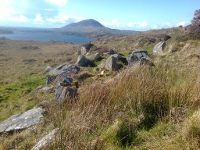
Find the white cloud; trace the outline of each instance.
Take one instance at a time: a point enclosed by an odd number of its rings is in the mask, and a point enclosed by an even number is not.
[[[45,19],[47,22],[54,23],[66,23],[64,22],[67,21],[62,18],[47,18]]]
[[[46,11],[58,11],[55,9],[43,9]]]
[[[164,22],[164,24],[163,22],[161,26],[166,26],[170,27],[172,25],[168,22]]]
[[[66,5],[67,1],[68,0],[44,0],[44,1],[52,4],[61,5]]]
[[[0,19],[0,20],[4,20],[9,18],[10,17],[14,15],[20,14],[22,12],[11,9],[7,8],[1,8]]]
[[[59,17],[51,18],[46,18],[45,20],[50,23],[64,23],[71,22],[69,23],[73,22],[77,22],[83,20],[83,18],[72,16],[57,16]]]
[[[150,27],[153,29],[158,29],[158,25],[156,24],[155,24]]]
[[[115,19],[111,22],[107,22],[103,21],[102,24],[106,26],[118,27],[122,26],[122,23],[120,22],[116,19]]]
[[[148,24],[146,21],[140,22],[136,22],[122,23],[116,19],[113,20],[113,21],[109,23],[110,22],[102,22],[103,25],[114,28],[128,28],[126,27],[131,28],[145,28],[149,25]]]
[[[180,22],[176,25],[179,26],[181,25],[184,26],[188,23],[185,21],[181,21],[183,22]]]
[[[144,28],[148,26],[148,23],[145,21],[141,22],[131,22],[126,24],[127,27],[140,28]]]
[[[36,22],[43,22],[44,21],[41,15],[42,14],[36,14],[36,16],[34,20]]]
[[[25,16],[21,14],[19,17],[8,17],[8,21],[9,20],[17,22],[27,22],[28,20],[29,19]]]

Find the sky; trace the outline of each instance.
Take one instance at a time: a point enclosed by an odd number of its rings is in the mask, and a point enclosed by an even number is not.
[[[93,19],[98,21],[105,26],[114,29],[119,29],[132,30],[143,31],[153,29],[167,28],[176,27],[180,25],[185,26],[189,24],[192,19],[194,15],[194,11],[200,8],[200,0],[0,0],[0,26],[19,27],[28,27],[51,28],[57,28],[62,27],[71,23],[78,22],[82,20],[89,19]]]

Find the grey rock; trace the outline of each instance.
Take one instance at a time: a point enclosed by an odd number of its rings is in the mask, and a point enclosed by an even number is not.
[[[97,53],[86,57],[87,59],[92,61],[97,60],[101,57],[99,53]]]
[[[88,51],[88,49],[87,51],[85,46],[82,46],[80,52],[81,55],[83,55],[87,53]]]
[[[71,99],[76,97],[77,95],[77,89],[75,88],[65,87],[61,86],[58,84],[55,89],[56,97],[56,101],[60,103],[63,102],[67,102],[71,100]]]
[[[118,54],[113,54],[112,56],[119,60],[121,57],[122,59],[122,56]]]
[[[54,86],[50,86],[52,87],[44,87],[39,90],[40,91],[45,91],[46,93],[50,93],[54,92]]]
[[[46,145],[51,143],[54,142],[55,136],[59,131],[59,128],[57,128],[53,130],[39,141],[31,150],[39,150],[45,147]]]
[[[110,71],[117,70],[118,69],[117,58],[113,57],[115,56],[110,56],[106,61],[105,65],[105,69]]]
[[[47,66],[45,70],[45,72],[48,72],[53,69],[51,66]]]
[[[135,50],[137,51],[133,51],[132,54],[128,55],[127,59],[126,57],[129,66],[135,65],[134,64],[139,62],[144,63],[145,60],[148,60],[148,54],[146,50]]]
[[[46,85],[50,84],[50,83],[56,79],[56,77],[52,75],[51,77],[50,75],[46,77]]]
[[[52,76],[58,76],[58,78],[62,78],[69,77],[73,74],[77,74],[80,70],[80,68],[74,65],[72,65],[67,62],[66,62],[62,64],[51,70],[50,69],[49,75]]]
[[[119,61],[121,61],[124,65],[128,65],[128,63],[126,59],[127,58],[125,58],[118,54],[111,55],[114,57]]]
[[[89,52],[91,47],[94,46],[94,45],[90,43],[86,43],[86,44],[82,46],[80,52],[81,50],[81,55],[85,55],[88,51]]]
[[[38,108],[32,109],[28,111],[21,114],[14,115],[9,118],[0,124],[0,133],[4,132],[8,132],[17,130],[21,130],[32,126],[35,125],[36,125],[42,122],[40,119],[43,117],[43,109],[39,107]]]
[[[115,54],[115,51],[111,49],[109,51],[108,49],[108,54],[112,55]]]
[[[164,41],[160,42],[157,44],[155,46],[153,50],[153,54],[156,55],[164,54],[163,53],[163,52],[166,46],[166,42],[162,42]]]
[[[82,55],[78,57],[76,64],[79,66],[88,66],[89,64],[89,60],[84,56]]]

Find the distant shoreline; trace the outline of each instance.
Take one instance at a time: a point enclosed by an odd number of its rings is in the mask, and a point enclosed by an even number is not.
[[[33,41],[48,42],[52,42],[50,41],[57,42],[62,42],[71,43],[80,44],[84,44],[91,41],[95,41],[94,40],[93,38],[89,38],[81,36],[70,35],[66,34],[58,34],[50,32],[40,31],[13,31],[13,33],[11,34],[3,33],[5,34],[0,34],[0,37],[12,40],[27,41]]]

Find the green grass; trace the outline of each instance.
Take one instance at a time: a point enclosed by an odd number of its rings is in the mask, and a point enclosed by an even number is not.
[[[32,77],[28,78],[13,84],[11,83],[0,87],[0,97],[1,103],[0,107],[1,111],[1,114],[5,114],[0,116],[0,121],[2,121],[8,117],[12,114],[17,113],[15,112],[20,112],[24,110],[31,109],[29,108],[34,107],[35,103],[31,101],[27,100],[29,99],[33,96],[32,95],[33,90],[35,90],[37,86],[46,84],[45,83],[45,78],[39,77]],[[8,112],[10,113],[7,113]]]

